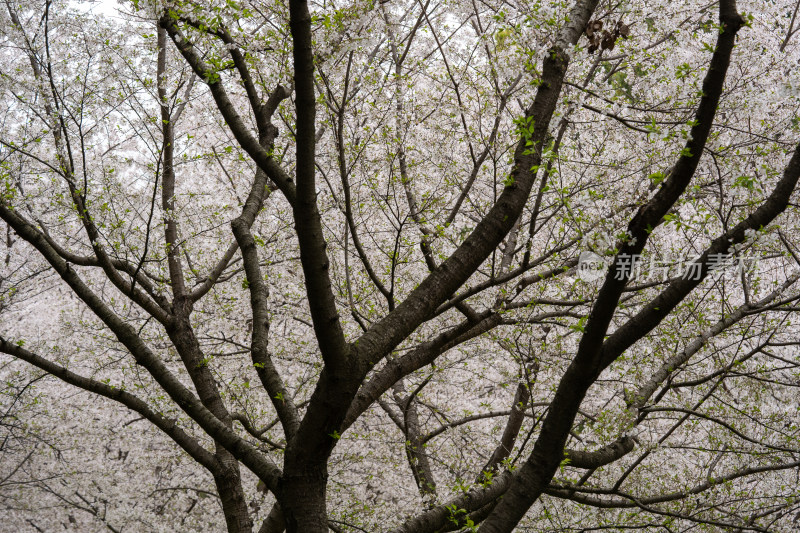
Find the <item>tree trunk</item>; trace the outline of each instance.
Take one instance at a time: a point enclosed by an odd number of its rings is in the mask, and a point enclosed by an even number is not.
[[[214,479],[220,498],[227,527],[228,533],[252,533],[253,523],[250,517],[248,508],[241,482],[241,476],[238,462],[228,451],[218,445],[217,457],[222,465],[218,472],[214,472]]]
[[[328,533],[326,501],[327,475],[327,465],[323,463],[315,467],[306,465],[301,471],[295,474],[286,474],[282,477],[279,502],[285,519],[287,533]]]

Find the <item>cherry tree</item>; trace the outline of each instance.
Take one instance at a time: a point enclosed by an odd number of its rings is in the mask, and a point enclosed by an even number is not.
[[[352,2],[131,2],[107,18],[48,0],[43,5],[6,3],[0,61],[3,252],[0,333],[4,378],[27,369],[73,439],[69,462],[89,465],[57,486],[40,481],[31,488],[59,504],[37,514],[67,528],[254,531],[553,531],[625,528],[678,530],[791,531],[800,516],[797,328],[799,262],[795,190],[800,174],[797,113],[800,84],[792,65],[796,3],[613,2],[356,1]],[[59,468],[22,445],[8,464],[35,460],[56,474]],[[35,507],[8,516],[34,526]]]

